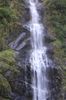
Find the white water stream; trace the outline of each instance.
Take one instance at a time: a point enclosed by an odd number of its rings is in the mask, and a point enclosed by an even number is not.
[[[33,71],[33,79],[32,83],[34,87],[33,90],[33,100],[46,100],[46,97],[48,92],[47,85],[47,81],[48,81],[46,77],[46,69],[48,66],[48,59],[46,53],[47,49],[44,45],[43,47],[43,41],[44,29],[42,23],[40,21],[41,19],[39,13],[37,9],[38,4],[39,6],[39,1],[37,0],[28,0],[29,6],[31,17],[30,23],[29,27],[30,25],[30,30],[32,39],[31,40],[32,50],[30,59],[31,67]]]

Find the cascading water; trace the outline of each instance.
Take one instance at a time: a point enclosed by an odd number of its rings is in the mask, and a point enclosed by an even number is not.
[[[33,100],[60,100],[61,96],[61,88],[62,90],[61,86],[62,84],[61,80],[62,80],[61,76],[58,72],[58,68],[56,67],[55,69],[55,66],[52,60],[47,57],[47,48],[43,42],[45,38],[45,33],[43,24],[42,24],[40,15],[38,10],[40,9],[40,5],[41,5],[38,0],[25,0],[28,5],[29,8],[30,9],[26,11],[30,11],[31,19],[29,23],[24,25],[24,28],[28,28],[26,29],[31,31],[29,33],[31,33],[31,38],[29,34],[27,34],[28,32],[25,31],[20,34],[15,41],[11,42],[9,45],[10,47],[16,51],[17,57],[18,62],[17,62],[20,67],[20,70],[21,68],[24,75],[21,75],[19,79],[16,84],[17,84],[18,90],[17,89],[16,93],[17,94],[17,92],[20,89],[20,92],[18,92],[18,95],[17,95],[15,100],[32,100],[32,96],[33,98]],[[25,91],[25,94],[22,93]],[[31,42],[31,46],[30,46],[30,42]],[[29,48],[25,48],[28,46]],[[30,69],[30,65],[31,63],[31,67]],[[30,48],[31,50],[31,52],[30,53]],[[21,87],[22,87],[21,90],[20,87]],[[31,47],[32,45],[32,50]],[[30,55],[30,60],[29,58]],[[33,96],[32,94],[33,92]]]
[[[32,48],[30,60],[32,71],[33,69],[33,82],[32,80],[33,88],[33,100],[46,100],[46,96],[48,92],[47,85],[47,81],[48,81],[46,77],[46,69],[48,66],[48,58],[46,54],[47,49],[44,45],[43,47],[43,37],[44,29],[42,24],[40,20],[41,20],[37,7],[39,5],[39,1],[37,0],[28,0],[29,6],[31,17],[30,26],[29,24],[30,28],[31,36],[32,37],[31,42]]]

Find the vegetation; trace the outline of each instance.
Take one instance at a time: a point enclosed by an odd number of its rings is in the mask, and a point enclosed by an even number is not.
[[[45,10],[46,8],[45,15],[45,20],[44,18],[45,21],[46,27],[47,25],[48,33],[54,37],[55,39],[55,41],[51,43],[54,47],[54,57],[59,66],[61,66],[62,71],[63,75],[63,88],[66,92],[66,0],[44,0]]]
[[[11,87],[9,81],[10,83],[9,79],[10,81],[15,75],[19,73],[19,71],[16,65],[15,58],[14,60],[15,52],[9,48],[8,44],[7,37],[9,37],[9,36],[15,29],[18,25],[18,23],[19,17],[17,13],[18,13],[18,12],[15,6],[16,6],[15,1],[16,0],[0,0],[0,100],[10,100],[10,94],[12,91]],[[14,6],[14,10],[13,8]]]
[[[8,37],[10,38],[11,34],[12,34],[14,39],[17,34],[19,34],[20,28],[21,27],[23,26],[21,25],[20,21],[23,20],[24,14],[25,12],[23,0],[0,0],[0,100],[10,100],[9,96],[12,91],[11,84],[10,86],[10,81],[12,78],[13,77],[19,73],[21,71],[19,71],[14,58],[15,56],[15,52],[9,48],[8,43]],[[45,9],[45,15],[44,20],[48,30],[48,33],[54,37],[56,39],[50,43],[53,45],[54,49],[54,55],[53,55],[55,59],[61,67],[63,75],[63,87],[66,92],[66,0],[43,0],[46,11]],[[15,32],[16,34],[15,36],[14,34]]]

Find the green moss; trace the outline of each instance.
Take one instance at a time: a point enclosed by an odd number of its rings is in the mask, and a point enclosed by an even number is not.
[[[1,95],[0,100],[9,100],[9,95],[11,91],[11,89],[10,85],[12,84],[11,82],[19,75],[20,71],[19,71],[15,61],[15,52],[13,50],[9,49],[9,47],[7,43],[8,41],[8,37],[9,37],[11,41],[11,39],[10,35],[13,35],[13,38],[16,38],[13,33],[16,33],[16,36],[19,32],[20,31],[21,33],[20,26],[22,30],[22,24],[20,24],[21,22],[21,18],[23,18],[22,16],[24,15],[23,10],[24,10],[23,8],[23,4],[20,3],[23,1],[19,0],[21,1],[17,0],[16,1],[14,0],[0,0],[0,97]],[[19,19],[20,17],[20,21]],[[7,41],[6,39],[7,37]]]
[[[15,63],[14,54],[13,50],[7,49],[9,50],[5,50],[1,52],[0,53],[0,62],[2,62],[2,61],[7,64],[10,65],[16,64]]]
[[[58,39],[62,42],[66,41],[65,40],[66,32],[66,22],[65,24],[66,20],[66,7],[65,9],[66,5],[66,1],[64,0],[45,0],[46,10],[45,16],[46,15],[45,19],[47,23],[48,29],[48,30],[52,30],[50,31],[50,35],[51,33],[55,33],[57,38]]]
[[[19,75],[20,72],[17,67],[14,56],[15,56],[15,52],[13,50],[9,49],[7,50],[3,50],[5,51],[0,52],[0,94],[3,98],[4,97],[2,100],[10,100],[8,99],[7,98],[9,98],[10,92],[11,94],[11,89],[10,85],[12,84],[9,82]],[[5,98],[6,97],[6,99]]]
[[[15,62],[14,57],[15,52],[13,50],[9,49],[7,50],[3,50],[5,51],[0,52],[0,61],[2,61],[6,62],[10,64]]]
[[[15,52],[14,51],[9,49],[10,50],[7,50],[0,52],[0,73],[3,73],[9,70],[15,72],[13,73],[18,73],[19,72],[16,66],[16,63],[14,57]]]
[[[57,48],[61,48],[62,44],[62,42],[61,41],[57,39],[57,40],[53,42],[53,45]]]
[[[6,98],[1,97],[0,96],[0,100],[11,100]]]
[[[5,1],[1,0],[0,1],[0,51],[7,48],[8,46],[6,42],[6,37],[9,36],[9,35],[12,29],[12,33],[14,29],[15,24],[17,27],[16,22],[18,22],[18,18],[19,19],[17,15],[16,14],[16,13],[14,9],[12,9],[11,4],[12,1],[10,0],[3,0]]]
[[[11,88],[6,78],[1,74],[0,75],[0,95],[5,96],[3,97],[8,97],[11,92]]]
[[[54,47],[54,57],[61,62],[62,58],[63,60],[64,50],[62,48],[62,42],[61,41],[57,39],[57,40],[52,43]]]
[[[9,99],[1,98],[1,100],[11,100]]]
[[[45,9],[45,14],[44,21],[48,30],[49,35],[51,35],[55,37],[56,39],[56,41],[52,42],[52,44],[54,47],[54,55],[53,55],[58,64],[62,70],[63,76],[63,87],[65,91],[66,89],[66,0],[43,0],[44,4],[46,11]]]

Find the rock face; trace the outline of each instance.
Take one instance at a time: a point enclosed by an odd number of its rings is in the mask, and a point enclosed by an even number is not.
[[[62,80],[61,82],[62,79],[60,71],[57,70],[57,68],[48,68],[47,71],[47,76],[49,80],[48,82],[49,92],[48,99],[46,100],[63,100],[63,98],[61,97],[63,97],[61,93],[62,91],[61,87],[62,85]]]
[[[12,90],[11,96],[11,100],[32,100],[32,93],[33,95],[32,91],[32,87],[31,83],[32,79],[32,71],[31,71],[29,59],[30,55],[30,50],[31,46],[30,41],[31,41],[30,37],[30,33],[28,29],[27,28],[26,23],[27,25],[27,20],[28,22],[30,17],[29,16],[29,10],[27,6],[28,5],[23,6],[25,7],[24,10],[25,8],[24,15],[24,22],[22,22],[22,26],[21,33],[18,34],[15,39],[11,39],[12,42],[9,43],[10,48],[12,48],[16,53],[16,57],[15,57],[18,68],[18,69],[20,72],[18,76],[17,74],[15,78],[13,75],[13,78],[9,80]],[[21,20],[23,20],[22,18]],[[25,2],[24,3],[25,5]],[[12,34],[11,35],[12,37]]]
[[[30,15],[28,6],[26,5],[24,0],[20,0],[23,5],[22,7],[22,11],[20,19],[21,23],[22,24],[18,26],[15,30],[15,31],[10,34],[8,41],[9,47],[15,51],[15,60],[17,61],[12,64],[13,60],[12,62],[9,62],[10,66],[5,65],[5,67],[0,66],[1,69],[1,67],[3,68],[1,73],[3,73],[3,76],[0,77],[0,82],[1,84],[2,88],[0,86],[0,90],[1,100],[32,100],[33,95],[32,82],[32,77],[33,73],[30,67],[30,60],[29,62],[31,46],[30,40],[31,41],[29,29],[27,22],[29,22],[30,18]],[[47,99],[48,100],[62,100],[61,98],[62,96],[60,92],[61,92],[61,81],[63,79],[59,76],[61,76],[57,69],[58,68],[48,68],[47,71],[48,75],[47,73],[47,77],[49,80],[48,85],[49,89],[49,93],[50,93]],[[55,39],[53,36],[49,36],[48,33],[45,37],[45,38],[44,42],[47,47],[48,47],[47,54],[49,58],[53,61],[54,61],[54,56],[53,58],[54,53],[54,49],[52,45],[52,42],[56,40]],[[38,9],[40,14],[42,14],[42,20],[43,18],[43,12],[45,11]],[[2,82],[4,81],[6,83],[6,87],[4,83],[3,85],[1,82]],[[2,77],[6,77],[2,79],[1,77]],[[55,65],[50,65],[53,66]],[[28,30],[27,28],[28,26]],[[41,0],[40,1],[41,3]],[[5,91],[2,91],[3,90]],[[7,99],[4,99],[5,98]]]

